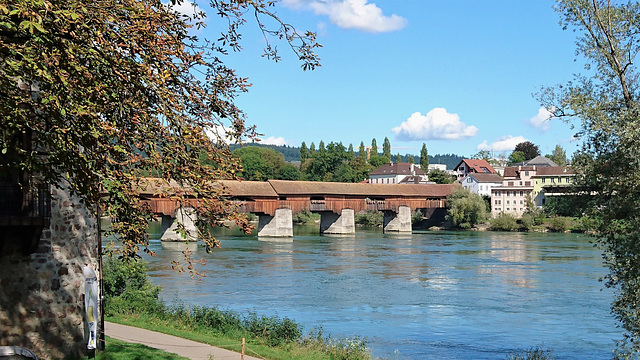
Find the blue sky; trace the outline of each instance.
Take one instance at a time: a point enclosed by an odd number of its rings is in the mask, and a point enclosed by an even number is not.
[[[275,9],[280,17],[300,29],[317,32],[322,66],[313,71],[302,71],[299,62],[283,43],[277,43],[283,60],[278,64],[261,57],[264,42],[255,24],[249,21],[243,29],[242,52],[229,55],[224,61],[253,84],[249,92],[238,97],[237,103],[246,113],[248,123],[256,125],[266,143],[295,145],[335,141],[358,146],[362,140],[368,146],[375,137],[380,147],[386,136],[391,141],[393,153],[418,153],[422,143],[426,143],[430,154],[453,153],[467,157],[482,149],[509,153],[517,143],[528,140],[539,146],[543,154],[550,153],[558,143],[571,155],[578,143],[570,140],[575,132],[569,125],[558,120],[542,121],[548,116],[533,95],[542,87],[568,82],[582,67],[581,61],[574,61],[574,32],[561,30],[551,0],[292,0],[283,0]],[[216,39],[218,34],[210,27],[202,34]],[[210,22],[215,20],[215,14],[210,14]]]

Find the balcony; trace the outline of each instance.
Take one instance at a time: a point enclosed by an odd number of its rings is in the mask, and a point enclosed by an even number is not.
[[[51,203],[50,186],[47,184],[40,184],[29,190],[19,186],[0,186],[0,254],[14,253],[16,249],[27,255],[34,252],[38,245],[42,230],[48,227],[50,223],[51,213]]]

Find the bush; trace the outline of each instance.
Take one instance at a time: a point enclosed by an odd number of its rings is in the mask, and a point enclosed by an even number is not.
[[[502,214],[498,217],[490,220],[490,226],[491,230],[500,231],[513,231],[518,229],[519,227],[515,217],[509,214]]]
[[[324,337],[322,333],[322,328],[318,328],[312,330],[308,337],[302,340],[302,345],[308,348],[320,351],[329,355],[331,359],[340,360],[364,360],[371,359],[371,356],[365,340],[357,337],[352,339],[335,339],[328,337]]]
[[[309,211],[305,210],[293,215],[292,220],[294,224],[304,224],[309,223],[314,221],[314,217],[312,213]]]
[[[364,213],[357,213],[354,217],[355,223],[359,225],[366,226],[381,227],[383,224],[383,213],[375,210],[371,210]]]
[[[283,344],[301,339],[302,335],[302,326],[287,317],[282,319],[276,316],[271,317],[263,316],[257,316],[256,314],[252,314],[244,320],[243,325],[247,331],[257,338],[264,338],[269,346],[278,346]]]
[[[531,229],[534,225],[534,219],[532,215],[530,214],[523,214],[521,218],[518,221],[519,224],[521,229],[527,231]]]
[[[469,192],[468,190],[458,185],[447,198],[447,212],[446,219],[452,223],[452,225],[463,229],[469,229],[478,223],[487,219],[488,215],[485,203],[483,199],[480,195]]]
[[[569,229],[572,225],[572,223],[571,218],[557,216],[550,219],[547,225],[547,227],[550,231],[555,232],[564,232]]]
[[[586,233],[595,230],[597,225],[593,219],[587,216],[581,216],[583,217],[573,219],[573,224],[570,229],[573,232],[577,232]]]
[[[107,316],[114,314],[129,314],[137,312],[152,313],[159,311],[165,306],[158,298],[160,287],[153,285],[147,277],[147,271],[146,262],[142,260],[127,260],[110,258],[102,264],[103,267],[104,309]]]

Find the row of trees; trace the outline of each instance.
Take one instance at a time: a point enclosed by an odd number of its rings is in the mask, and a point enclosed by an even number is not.
[[[509,166],[522,163],[541,155],[538,146],[529,141],[518,143],[509,156],[507,157],[503,154],[499,155],[497,160],[489,150],[482,150],[471,156],[475,159],[483,159],[492,164],[497,165],[501,163],[505,163]],[[544,155],[558,165],[563,166],[568,165],[569,162],[567,158],[566,152],[560,145],[556,145],[551,154]]]
[[[241,161],[242,167],[239,175],[246,180],[263,181],[270,179],[347,182],[360,182],[368,178],[368,174],[384,164],[391,163],[391,146],[389,140],[385,137],[382,154],[378,153],[376,139],[372,140],[371,146],[368,152],[362,141],[356,153],[351,143],[347,148],[341,143],[331,142],[327,145],[321,140],[317,149],[313,141],[309,147],[303,142],[300,148],[300,169],[286,162],[283,155],[273,149],[265,147],[248,146],[235,149],[232,154]],[[423,168],[428,168],[429,158],[426,145],[423,144],[419,160]],[[395,158],[396,163],[402,161],[402,157],[399,153]],[[408,155],[408,163],[414,163],[414,156]],[[435,177],[440,178],[439,173]]]

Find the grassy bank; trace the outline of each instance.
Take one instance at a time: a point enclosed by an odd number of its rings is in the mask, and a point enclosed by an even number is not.
[[[158,299],[159,288],[152,285],[146,276],[146,269],[143,262],[125,263],[115,259],[105,261],[104,273],[105,295],[105,313],[107,321],[144,328],[240,352],[242,338],[246,339],[247,354],[268,359],[277,360],[297,359],[302,360],[369,360],[371,357],[364,341],[359,338],[340,340],[325,336],[319,328],[304,336],[302,326],[287,318],[261,316],[254,314],[243,315],[238,313],[213,307],[174,305],[167,305]]]

